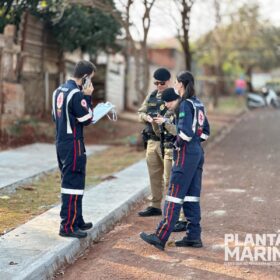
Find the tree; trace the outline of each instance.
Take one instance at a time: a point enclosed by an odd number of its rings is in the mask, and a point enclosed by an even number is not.
[[[212,77],[209,81],[211,85],[210,90],[210,96],[212,97],[213,107],[217,107],[221,93],[225,91],[224,81],[223,64],[225,57],[224,45],[227,38],[227,34],[224,30],[224,27],[222,23],[221,6],[221,1],[213,0],[212,2],[214,10],[214,16],[215,22],[214,29],[204,36],[198,40],[197,45],[196,55],[201,64],[204,64],[207,68],[209,73]]]
[[[280,55],[280,27],[273,26],[269,25],[263,25],[260,29],[260,35],[262,38],[263,44],[263,48],[264,48],[266,53],[265,58],[266,58],[262,63],[262,68],[266,69],[270,69],[272,67],[279,67]]]
[[[81,5],[93,7],[98,9],[114,18],[120,25],[122,27],[125,34],[125,42],[126,40],[125,49],[125,55],[128,59],[128,53],[133,55],[135,61],[136,71],[135,87],[137,94],[139,102],[143,102],[142,101],[146,96],[149,85],[150,74],[148,57],[147,46],[147,41],[148,33],[150,28],[151,20],[150,16],[151,14],[151,10],[153,7],[156,0],[145,0],[137,1],[137,5],[142,4],[143,10],[141,25],[141,30],[137,33],[139,33],[139,37],[137,39],[133,37],[132,28],[137,29],[135,24],[131,17],[131,11],[132,7],[136,4],[136,0],[131,0],[119,1],[121,5],[119,10],[113,6],[108,4],[108,2],[103,0],[68,0],[68,3],[80,3]]]
[[[231,44],[228,54],[232,53],[229,59],[232,61],[233,58],[241,67],[245,72],[247,79],[248,90],[253,91],[252,83],[251,83],[253,67],[260,66],[261,62],[261,55],[260,48],[262,44],[262,39],[259,35],[259,31],[261,24],[259,17],[259,5],[250,5],[244,4],[233,17],[233,21],[227,29],[230,35],[229,40]],[[234,41],[236,46],[234,50],[234,48]]]
[[[223,78],[222,63],[223,65],[222,56],[222,50],[224,38],[226,34],[218,32],[214,32],[212,39],[213,39],[213,43],[215,47],[214,49],[215,55],[215,69],[216,81],[215,88],[213,92],[213,104],[214,108],[218,107],[218,103],[220,94],[224,91],[224,83]],[[221,18],[220,1],[216,0],[214,0],[215,16],[215,29],[218,30],[221,24]]]
[[[177,32],[177,38],[183,50],[184,54],[184,59],[185,69],[191,71],[192,61],[192,54],[189,41],[190,21],[191,11],[195,0],[174,0],[172,1],[168,1],[164,2],[163,9],[166,9],[166,13],[171,17],[175,25]]]
[[[45,20],[52,19],[56,19],[61,13],[62,15],[65,7],[63,0],[44,0],[46,1],[38,0],[3,0],[0,4],[0,32],[3,32],[5,25],[10,24],[14,24],[18,26],[21,20],[21,16],[24,11],[28,10],[31,14],[36,16]]]
[[[25,11],[27,11],[43,20],[59,44],[62,50],[69,51],[73,51],[80,48],[84,52],[91,54],[95,54],[100,51],[118,48],[115,42],[116,37],[119,33],[120,25],[110,16],[97,9],[86,7],[79,5],[68,5],[66,1],[60,0],[48,0],[44,1],[36,0],[23,0],[21,1],[15,0],[13,1],[3,1],[0,6],[0,11],[3,15],[1,23],[3,27],[7,23],[19,24],[21,15]],[[108,4],[113,5],[112,1],[107,0]]]
[[[150,72],[150,67],[148,58],[147,43],[147,38],[150,27],[151,22],[150,13],[151,15],[151,10],[156,0],[144,0],[143,3],[145,8],[144,13],[142,20],[143,37],[140,41],[140,49],[135,46],[134,49],[134,56],[136,64],[136,79],[135,83],[136,89],[138,93],[140,101],[144,100],[145,96],[147,95],[147,91],[149,86]]]
[[[176,5],[179,12],[181,16],[181,25],[178,25],[178,39],[181,44],[184,51],[185,61],[185,65],[186,69],[191,71],[192,56],[190,48],[189,40],[190,20],[191,10],[195,0],[178,0],[180,1],[175,0]]]
[[[259,68],[265,70],[271,69],[277,65],[277,61],[279,61],[279,47],[280,43],[279,34],[279,28],[275,28],[270,24],[261,20],[259,14],[259,9],[258,5],[250,5],[246,4],[231,14],[231,22],[228,24],[223,24],[211,31],[200,39],[197,43],[199,51],[199,58],[201,63],[205,63],[211,65],[216,65],[212,62],[217,60],[216,45],[212,43],[216,41],[210,39],[216,36],[221,39],[222,47],[220,50],[220,56],[222,63],[223,72],[228,68],[240,70],[247,75],[248,90],[253,92],[252,81],[252,73],[255,68]]]
[[[119,34],[120,26],[114,19],[99,10],[79,5],[71,5],[65,10],[61,19],[54,25],[50,20],[49,22],[52,33],[63,50],[69,51],[73,51],[80,48],[83,53],[95,54],[102,50],[103,51],[108,51],[119,48],[115,42],[115,37]]]

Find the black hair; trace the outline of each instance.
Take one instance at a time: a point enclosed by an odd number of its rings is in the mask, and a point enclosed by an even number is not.
[[[178,82],[182,82],[185,89],[185,93],[183,94],[182,99],[187,99],[191,97],[195,96],[194,79],[194,78],[191,72],[187,71],[182,71],[176,77]]]
[[[83,61],[80,61],[76,64],[73,72],[73,76],[80,79],[81,78],[85,75],[89,75],[93,72],[96,72],[96,66],[92,63],[89,61],[81,60]]]

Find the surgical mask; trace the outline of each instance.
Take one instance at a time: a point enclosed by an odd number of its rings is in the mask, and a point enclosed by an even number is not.
[[[174,87],[174,90],[177,95],[180,95],[177,89]]]

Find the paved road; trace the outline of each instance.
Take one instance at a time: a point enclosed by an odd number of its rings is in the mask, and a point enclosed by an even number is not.
[[[263,279],[280,279],[280,255],[278,259],[278,265],[264,265],[228,265],[224,264],[224,234],[238,234],[241,243],[246,233],[257,234],[270,234],[280,232],[280,190],[279,186],[280,178],[280,111],[258,110],[247,114],[220,143],[207,148],[202,200],[203,216],[202,224],[204,248],[200,249],[180,248],[173,247],[172,243],[167,247],[165,252],[161,252],[145,244],[138,236],[140,231],[153,231],[159,220],[158,218],[139,218],[136,212],[144,206],[140,205],[112,231],[104,236],[100,243],[94,244],[88,252],[66,269],[57,279],[96,279],[162,279]],[[179,239],[184,235],[180,233],[175,233],[171,236],[171,240]]]

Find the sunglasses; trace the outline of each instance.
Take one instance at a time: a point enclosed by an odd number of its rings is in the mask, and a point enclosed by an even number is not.
[[[155,80],[154,85],[159,86],[157,85],[162,85],[162,86],[166,84],[166,82],[164,81],[156,81]]]

